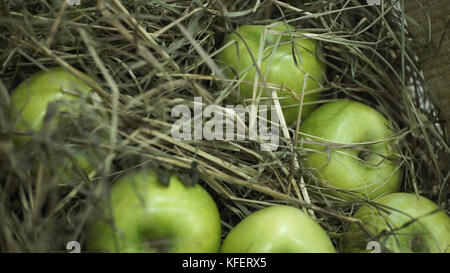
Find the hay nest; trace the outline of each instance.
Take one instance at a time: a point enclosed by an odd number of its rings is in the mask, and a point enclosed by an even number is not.
[[[101,1],[81,0],[81,6],[72,7],[61,1],[39,1],[1,1],[0,38],[0,164],[0,252],[65,252],[66,243],[75,240],[83,243],[86,223],[106,188],[125,173],[143,167],[158,168],[161,172],[174,171],[203,185],[213,196],[220,209],[224,235],[244,217],[256,210],[272,204],[286,204],[312,210],[339,250],[347,223],[358,221],[350,216],[355,208],[368,200],[343,201],[324,194],[320,183],[314,183],[314,178],[299,160],[305,153],[291,141],[297,128],[289,128],[289,135],[283,134],[277,151],[262,152],[258,141],[245,140],[183,141],[171,137],[171,125],[178,119],[170,116],[174,105],[184,104],[193,107],[193,97],[201,97],[204,104],[226,105],[227,99],[236,82],[223,79],[214,57],[220,50],[224,35],[233,31],[238,25],[287,22],[322,44],[327,68],[326,81],[319,104],[341,98],[350,98],[372,106],[389,118],[397,131],[394,137],[403,171],[402,191],[419,193],[446,208],[448,200],[448,147],[429,96],[425,89],[414,51],[416,46],[405,25],[406,16],[388,0],[381,6],[367,6],[365,1],[297,1],[216,1],[212,0],[186,1]],[[54,66],[62,66],[77,76],[80,70],[95,79],[90,84],[95,96],[81,99],[79,103],[64,105],[75,114],[61,118],[56,130],[47,129],[34,136],[32,141],[20,149],[12,143],[14,117],[9,115],[11,91],[22,81],[37,71]],[[74,181],[62,175],[59,170],[62,157],[73,159],[77,151],[89,147],[89,158],[96,167],[91,173],[79,173],[82,181]]]

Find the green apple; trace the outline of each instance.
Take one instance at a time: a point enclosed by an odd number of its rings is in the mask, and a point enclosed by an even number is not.
[[[176,175],[171,175],[169,186],[164,185],[159,181],[156,173],[150,170],[142,170],[135,173],[127,175],[120,179],[111,187],[109,195],[109,202],[104,202],[101,208],[101,218],[88,225],[86,241],[87,249],[92,252],[184,252],[189,253],[204,252],[209,253],[219,251],[221,235],[221,226],[219,214],[216,204],[206,190],[197,184],[193,186],[185,186]]]
[[[362,231],[358,225],[352,223],[347,229],[349,236],[344,242],[344,251],[349,252],[367,252],[366,248],[368,241],[377,241],[381,246],[382,252],[406,253],[419,252],[431,253],[442,252],[450,253],[450,218],[438,205],[424,197],[409,193],[392,193],[373,200],[375,205],[367,205],[360,208],[354,215],[355,218],[362,220],[374,237],[370,238],[367,234]]]
[[[87,95],[91,89],[88,85],[63,68],[56,67],[36,73],[24,81],[12,92],[11,99],[11,111],[12,116],[15,121],[15,131],[22,133],[30,131],[40,131],[42,127],[47,108],[50,103],[65,100],[75,100],[79,99],[78,95]],[[65,157],[59,162],[58,173],[64,181],[79,179],[79,176],[76,171],[72,170],[73,166],[72,161]],[[81,169],[88,173],[94,169],[87,157],[88,151],[77,151],[75,157]],[[20,147],[31,140],[31,136],[23,135],[13,135],[13,140]],[[59,107],[58,111],[64,111],[64,107]],[[87,78],[92,80],[89,76],[85,75]],[[40,161],[37,159],[36,164]]]
[[[232,44],[219,53],[217,58],[218,64],[224,68],[224,74],[232,79],[237,77],[241,80],[239,94],[242,100],[252,99],[254,78],[257,73],[251,54],[257,61],[262,36],[265,30],[268,30],[264,40],[264,46],[260,70],[267,84],[282,86],[277,92],[286,122],[288,125],[297,120],[300,102],[300,96],[305,85],[302,112],[304,118],[314,107],[320,92],[306,92],[320,87],[324,80],[325,65],[319,59],[320,50],[316,41],[305,37],[295,37],[291,38],[290,34],[299,34],[292,26],[282,24],[272,28],[267,25],[243,25],[225,38],[224,45],[233,41],[238,42]],[[263,89],[260,98],[266,98],[261,104],[267,104],[267,94]],[[264,79],[258,78],[260,87]],[[297,94],[297,99],[288,89]],[[305,84],[305,74],[309,74]],[[295,51],[292,43],[295,42]],[[237,33],[243,38],[240,38]]]
[[[388,121],[381,113],[366,105],[352,100],[337,100],[319,107],[308,116],[301,125],[300,131],[304,149],[307,153],[304,158],[305,165],[312,170],[316,177],[328,182],[331,188],[344,190],[346,191],[334,190],[326,191],[333,195],[348,200],[354,198],[354,193],[373,199],[383,194],[399,191],[401,182],[401,167],[392,160],[396,154],[392,141],[388,140],[393,134]],[[351,196],[348,191],[353,191]],[[348,147],[339,146],[342,144]]]
[[[63,68],[58,67],[49,69],[45,71],[40,71],[24,81],[12,92],[11,99],[12,116],[16,121],[14,129],[18,132],[25,133],[30,130],[35,131],[40,131],[43,124],[43,120],[47,110],[47,106],[52,102],[56,102],[60,100],[76,100],[80,98],[75,94],[87,95],[91,89],[88,85]],[[12,138],[18,145],[22,145],[31,140],[30,136],[21,136],[17,135]]]
[[[58,181],[61,185],[67,185],[71,183],[76,183],[82,181],[83,177],[81,176],[80,171],[85,173],[84,174],[89,177],[94,171],[97,172],[98,170],[98,165],[100,165],[103,157],[99,154],[93,149],[88,149],[83,148],[74,150],[71,155],[65,154],[55,163],[56,174]],[[76,162],[77,166],[74,164]]]
[[[302,211],[296,208],[288,206],[278,205],[259,210],[247,217],[232,229],[225,239],[221,248],[221,252],[226,253],[308,253],[312,252],[317,253],[321,252],[334,253],[335,249],[326,232],[311,218]]]

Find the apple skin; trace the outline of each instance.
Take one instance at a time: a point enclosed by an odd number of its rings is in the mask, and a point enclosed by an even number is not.
[[[301,135],[302,140],[310,140],[346,144],[380,141],[382,142],[358,147],[370,150],[361,160],[358,156],[361,152],[354,148],[342,148],[330,150],[327,154],[328,146],[304,143],[303,148],[309,152],[304,158],[305,166],[312,168],[313,173],[316,177],[327,181],[334,187],[345,190],[351,190],[360,195],[373,199],[383,194],[399,191],[401,183],[402,172],[398,165],[390,160],[385,160],[380,156],[395,157],[395,150],[391,141],[382,141],[393,135],[392,131],[388,129],[389,123],[383,115],[374,109],[362,103],[345,99],[346,100],[337,100],[323,105],[318,108],[305,119],[300,128],[300,132],[309,136]],[[356,197],[346,193],[330,189],[327,193],[345,200],[350,200]]]
[[[24,81],[12,92],[11,99],[12,116],[17,117],[17,121],[15,125],[15,130],[19,132],[25,132],[29,130],[38,131],[41,129],[44,117],[46,113],[48,104],[60,100],[76,100],[80,97],[63,92],[63,88],[67,90],[78,92],[83,95],[88,94],[91,89],[88,85],[63,68],[55,67],[47,70],[38,72],[33,75]],[[14,135],[13,140],[20,146],[31,140],[30,136],[22,136]]]
[[[293,207],[280,205],[276,205],[258,211],[248,216],[232,229],[223,242],[221,249],[221,253],[335,253],[335,249],[326,232],[311,218],[302,211]]]
[[[18,132],[26,132],[29,130],[40,131],[42,127],[47,108],[50,103],[62,100],[76,100],[80,97],[62,91],[63,88],[84,95],[88,94],[91,89],[88,85],[63,68],[57,67],[47,69],[36,73],[24,81],[12,92],[11,99],[11,113],[12,117],[17,119],[14,129]],[[72,170],[73,164],[66,156],[60,163],[59,171],[57,175],[61,177],[60,181],[80,180],[78,173]],[[82,169],[87,173],[91,172],[95,168],[91,165],[92,157],[88,160],[88,151],[79,150],[75,154],[75,158]],[[20,147],[30,141],[33,137],[29,136],[13,135],[12,140]],[[64,111],[64,107],[59,107],[58,111]],[[93,79],[84,74],[89,80]],[[99,161],[96,155],[94,160]],[[38,164],[39,159],[34,163]]]
[[[77,163],[81,171],[85,173],[87,176],[94,171],[98,171],[97,167],[101,162],[104,157],[99,154],[93,149],[88,149],[82,148],[74,151],[72,155],[74,159]],[[73,163],[69,156],[63,156],[63,160],[60,159],[56,164],[58,164],[56,168],[57,172],[56,174],[60,185],[67,185],[71,183],[77,183],[82,181],[83,179],[80,174],[76,167]]]
[[[374,236],[385,230],[386,234],[377,239],[370,238],[362,231],[358,225],[352,224],[348,227],[347,232],[353,236],[344,241],[344,252],[367,252],[366,247],[368,241],[378,241],[382,247],[382,252],[404,253],[421,252],[437,253],[444,252],[450,253],[450,218],[443,210],[437,211],[440,209],[438,205],[424,197],[409,193],[392,193],[376,199],[373,201],[389,212],[382,212],[373,206],[363,206],[355,213],[353,217],[361,219]],[[414,218],[418,220],[402,228],[401,227],[409,222]]]
[[[272,52],[280,34],[267,32],[265,42],[265,47],[261,64],[261,72],[263,76],[267,73],[266,82],[279,85],[290,89],[297,94],[301,94],[303,89],[305,72],[311,76],[306,79],[305,91],[313,89],[319,88],[324,81],[325,66],[316,55],[318,55],[317,44],[314,39],[296,37],[294,40],[299,54],[296,53],[298,66],[296,65],[293,55],[293,49],[290,36],[288,34],[282,36],[274,55]],[[224,45],[232,41],[237,41],[238,49],[233,43],[217,55],[218,64],[224,67],[224,74],[229,78],[236,78],[236,73],[240,73],[238,78],[252,83],[251,84],[242,82],[240,85],[240,98],[245,100],[252,99],[253,89],[253,81],[257,72],[254,63],[245,44],[247,44],[253,56],[257,61],[259,51],[260,39],[267,25],[243,25],[224,39]],[[277,89],[277,93],[287,125],[297,121],[300,101],[295,98],[288,90],[284,89],[283,91]],[[305,117],[315,106],[314,102],[319,98],[319,92],[313,92],[309,93],[305,92],[303,104],[302,111],[302,117]],[[293,26],[280,25],[270,29],[288,33],[288,28],[293,32]],[[267,94],[263,89],[261,96],[260,104],[267,104]],[[245,43],[242,40],[235,32],[239,33],[245,39]],[[259,77],[259,83],[264,82]]]
[[[117,181],[110,189],[109,203],[113,217],[108,217],[108,204],[101,207],[104,217],[93,222],[88,226],[86,244],[89,252],[175,252],[196,253],[200,252],[209,253],[219,252],[221,233],[221,226],[219,213],[216,204],[206,190],[199,185],[186,187],[176,175],[171,175],[168,187],[159,182],[156,173],[150,170],[142,170],[135,173],[129,174]],[[109,222],[112,218],[114,222],[115,232]]]
[[[83,178],[69,156],[61,153],[54,153],[51,158],[43,161],[40,155],[32,158],[33,162],[32,163],[31,173],[36,174],[41,163],[44,167],[44,176],[46,177],[45,182],[50,178],[55,178],[56,183],[61,186],[66,186],[83,181]],[[71,155],[78,165],[81,171],[88,175],[95,170],[94,166],[100,163],[100,156],[96,154],[92,154],[93,152],[86,149],[75,150]],[[94,162],[95,160],[95,164],[91,164]]]

